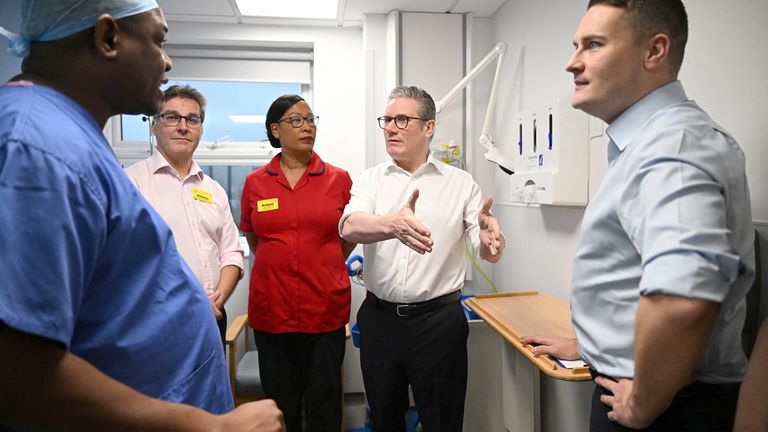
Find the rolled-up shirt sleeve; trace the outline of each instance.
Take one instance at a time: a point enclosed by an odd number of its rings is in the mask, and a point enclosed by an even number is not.
[[[480,187],[473,181],[470,194],[466,204],[464,213],[465,235],[469,240],[475,255],[479,258],[480,238],[480,230],[478,218],[482,205],[482,199]]]
[[[375,186],[369,169],[356,177],[353,181],[350,193],[350,198],[348,203],[345,207],[338,224],[338,231],[341,236],[343,226],[346,220],[352,213],[359,212],[364,212],[373,214],[375,209]]]
[[[621,220],[642,257],[643,273],[639,289],[641,296],[660,293],[720,302],[725,298],[730,286],[740,273],[741,261],[731,244],[727,220],[727,198],[723,182],[728,180],[727,166],[722,164],[714,151],[701,144],[701,137],[694,137],[680,131],[681,136],[674,136],[668,141],[679,148],[647,160],[629,183],[621,198]],[[667,145],[662,141],[659,145]]]
[[[234,265],[243,270],[243,260],[244,252],[239,240],[239,233],[233,219],[228,200],[226,205],[222,211],[222,225],[221,234],[219,240],[219,254],[220,268],[230,265]]]

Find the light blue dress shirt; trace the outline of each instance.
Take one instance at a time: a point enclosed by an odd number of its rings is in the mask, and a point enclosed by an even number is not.
[[[753,281],[755,270],[750,198],[745,171],[744,155],[737,143],[686,95],[680,82],[675,81],[654,91],[633,105],[611,124],[607,131],[611,141],[608,146],[609,169],[584,216],[580,244],[574,263],[572,299],[573,324],[582,358],[600,373],[615,377],[634,377],[635,312],[641,295],[665,294],[720,302],[716,325],[695,368],[696,378],[709,384],[740,381],[746,365],[740,338],[745,315],[745,296]]]

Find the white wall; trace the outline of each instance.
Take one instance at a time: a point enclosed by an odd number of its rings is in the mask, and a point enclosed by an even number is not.
[[[571,92],[571,79],[562,68],[572,49],[571,44],[572,35],[585,7],[579,2],[566,2],[551,0],[541,0],[536,2],[506,2],[492,18],[492,36],[484,48],[477,45],[474,55],[478,61],[498,40],[508,43],[508,51],[503,68],[504,79],[500,84],[497,96],[497,107],[491,133],[497,145],[504,153],[513,154],[517,141],[513,118],[516,112],[554,98],[568,96]],[[551,207],[524,208],[505,205],[509,176],[478,155],[475,172],[486,194],[493,194],[496,198],[494,213],[499,217],[508,240],[508,246],[501,263],[493,266],[494,279],[500,290],[536,290],[556,295],[567,300],[569,296],[572,261],[578,242],[582,208]],[[474,25],[475,29],[487,29],[485,22]],[[487,30],[478,39],[488,39]],[[478,93],[482,91],[479,82],[475,88]],[[483,112],[475,113],[482,118]],[[491,87],[488,81],[484,88]]]
[[[365,99],[366,106],[365,131],[365,167],[371,167],[388,159],[383,139],[382,132],[375,119],[383,114],[389,89],[394,88],[396,63],[393,52],[390,56],[390,46],[397,44],[395,39],[397,20],[397,12],[392,12],[389,16],[381,14],[373,14],[365,15],[363,21],[363,42],[365,53],[365,84],[366,88]]]
[[[402,85],[417,86],[427,91],[434,99],[437,104],[465,75],[464,24],[464,16],[456,14],[416,13],[402,13],[400,34],[401,40],[401,55],[402,63],[400,67]],[[433,149],[452,140],[463,142],[465,125],[463,96],[459,94],[437,115],[437,126],[430,144]],[[441,47],[439,56],[433,55],[437,46]]]
[[[768,39],[768,1],[736,0],[725,2],[714,0],[688,1],[690,36],[681,78],[690,97],[698,102],[716,121],[736,138],[744,150],[747,158],[747,172],[751,188],[754,220],[768,221],[768,153],[766,146],[768,139],[763,128],[768,117],[768,82],[764,77],[768,64],[768,52],[764,44]]]

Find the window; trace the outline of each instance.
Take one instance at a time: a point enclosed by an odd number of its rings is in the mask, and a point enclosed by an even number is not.
[[[229,199],[233,219],[238,227],[241,217],[241,196],[246,176],[259,167],[254,165],[248,166],[209,166],[200,166],[204,173],[218,182],[224,189]]]
[[[290,93],[302,95],[302,84],[206,81],[172,80],[163,89],[175,84],[187,84],[197,89],[206,97],[207,105],[201,142],[210,146],[214,143],[222,144],[228,142],[257,142],[267,140],[264,121],[266,113],[271,103],[279,96]],[[145,116],[136,116],[122,115],[121,120],[121,142],[146,141],[150,138],[150,126]]]
[[[271,147],[266,140],[264,120],[268,108],[277,96],[290,93],[298,94],[311,102],[311,83],[312,45],[307,43],[289,43],[269,42],[259,46],[246,45],[228,46],[201,46],[167,45],[166,50],[173,61],[173,68],[169,74],[170,81],[164,88],[174,84],[188,84],[200,90],[208,101],[201,142],[195,154],[195,160],[201,165],[262,165],[279,151]],[[105,131],[120,161],[125,165],[149,157],[153,143],[149,120],[143,116],[117,116],[110,121]]]

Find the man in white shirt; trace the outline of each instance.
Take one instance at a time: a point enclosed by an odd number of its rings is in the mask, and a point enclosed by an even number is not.
[[[227,320],[224,306],[242,275],[243,263],[243,251],[239,243],[239,235],[230,210],[229,200],[223,188],[214,180],[205,174],[193,160],[193,155],[201,139],[206,103],[204,96],[197,90],[189,86],[174,85],[165,90],[161,110],[154,118],[152,130],[157,140],[157,151],[152,156],[125,169],[127,175],[142,194],[161,215],[171,228],[181,255],[193,271],[209,298],[213,312],[217,319],[222,342],[225,338]]]
[[[489,213],[493,201],[489,196],[481,204],[481,191],[469,173],[439,162],[429,151],[429,144],[435,129],[435,106],[430,94],[416,87],[397,87],[390,94],[384,116],[378,119],[392,160],[369,169],[353,182],[350,200],[339,223],[341,236],[347,241],[364,244],[366,298],[357,315],[361,338],[361,364],[373,429],[383,432],[404,430],[406,412],[409,406],[408,384],[412,389],[424,431],[460,431],[462,427],[467,370],[466,342],[468,327],[459,299],[466,269],[464,254],[466,237],[483,260],[496,263],[501,257],[504,241],[498,221]]]

